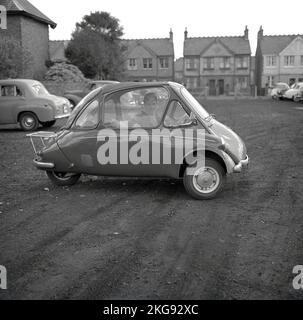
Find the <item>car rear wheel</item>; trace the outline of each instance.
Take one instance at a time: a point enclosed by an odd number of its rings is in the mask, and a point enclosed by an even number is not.
[[[20,115],[19,120],[20,127],[25,131],[33,131],[37,129],[39,125],[39,121],[36,115],[30,112],[25,112]]]
[[[48,171],[46,172],[48,177],[55,185],[60,186],[71,186],[77,183],[79,179],[81,176],[81,174],[68,173],[52,171]]]
[[[52,120],[54,121],[42,122],[40,122],[43,127],[45,128],[49,128],[53,126],[54,124],[55,126],[56,120]]]
[[[206,200],[215,198],[222,189],[226,178],[226,173],[222,166],[215,160],[206,157],[205,162],[205,166],[197,167],[198,168],[188,167],[185,172],[183,180],[185,188],[189,195],[196,199],[201,200]]]

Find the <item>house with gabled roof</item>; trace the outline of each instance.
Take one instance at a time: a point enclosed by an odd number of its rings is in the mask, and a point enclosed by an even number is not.
[[[296,82],[303,82],[303,34],[285,35],[265,35],[261,25],[258,35],[258,40],[256,52],[256,83],[259,94],[263,93],[267,90],[265,89],[273,87],[277,82],[284,82],[290,85]]]
[[[46,71],[45,61],[49,60],[49,27],[54,28],[56,27],[56,23],[49,18],[34,6],[27,0],[2,0],[1,3],[6,9],[7,13],[7,29],[0,29],[0,37],[9,37],[19,41],[24,48],[31,54],[32,61],[29,72],[27,74],[36,79],[41,79]]]
[[[127,39],[121,40],[122,45],[125,49],[124,56],[124,78],[128,81],[170,81],[174,80],[174,52],[173,33],[171,29],[168,38],[142,39]]]
[[[207,91],[209,95],[224,95],[233,93],[236,91],[243,94],[250,94],[251,52],[248,36],[249,32],[246,26],[243,36],[226,36],[204,37],[188,37],[187,28],[184,33],[184,82],[188,89],[202,88]]]

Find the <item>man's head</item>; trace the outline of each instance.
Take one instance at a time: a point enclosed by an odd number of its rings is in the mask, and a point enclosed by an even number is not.
[[[157,97],[155,93],[149,92],[151,93],[147,93],[144,97],[144,109],[147,110],[151,111],[154,110],[158,103],[158,101]]]

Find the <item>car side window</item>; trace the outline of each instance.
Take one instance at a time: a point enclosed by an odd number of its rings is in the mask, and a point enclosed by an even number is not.
[[[5,85],[1,87],[1,96],[4,97],[18,97],[23,96],[22,92],[19,87],[18,87],[14,85]]]
[[[184,109],[180,102],[175,100],[170,103],[164,122],[165,127],[177,127],[191,122],[190,116],[188,114]]]
[[[169,98],[169,93],[164,87],[152,87],[150,88],[144,88],[114,93],[106,98],[104,106],[104,115],[103,117],[104,125],[113,128],[127,128],[131,129],[134,128],[155,128],[159,126],[163,117]]]
[[[1,87],[1,96],[6,97],[12,97],[16,96],[16,86],[12,85],[6,85]]]
[[[80,116],[76,121],[75,126],[75,128],[80,129],[92,129],[96,127],[98,125],[99,121],[99,101],[97,100],[93,100],[95,101],[90,102],[88,106],[85,109]]]

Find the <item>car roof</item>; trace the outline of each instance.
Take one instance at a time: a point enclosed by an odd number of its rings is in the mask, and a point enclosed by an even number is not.
[[[29,79],[3,79],[5,80],[0,80],[0,85],[7,84],[16,84],[14,85],[21,84],[25,84],[32,85],[40,83],[40,82],[35,80]]]
[[[123,90],[132,89],[151,88],[157,86],[169,86],[171,82],[123,82],[115,84],[110,84],[107,86],[99,89],[101,90],[103,94],[109,93],[113,91]]]
[[[112,84],[119,83],[118,81],[110,80],[94,80],[96,81],[91,81],[92,84],[96,84],[94,83],[99,84],[97,83],[106,84]]]

